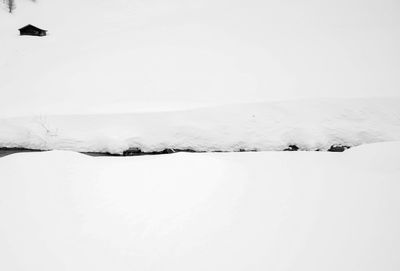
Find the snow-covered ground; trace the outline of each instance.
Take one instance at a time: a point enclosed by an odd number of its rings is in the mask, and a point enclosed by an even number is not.
[[[158,151],[169,148],[202,150],[281,150],[293,143],[306,150],[327,149],[333,144],[343,144],[351,146],[380,141],[399,140],[400,28],[399,3],[387,0],[374,0],[362,3],[358,0],[282,2],[258,0],[200,0],[196,1],[164,0],[43,0],[37,1],[17,0],[15,13],[0,12],[0,147],[17,147],[119,153],[131,147],[137,147],[145,151]],[[18,28],[30,23],[49,31],[47,37],[18,36]]]
[[[17,8],[12,15],[0,10],[0,148],[28,148],[57,151],[15,154],[0,158],[0,271],[170,270],[177,271],[196,270],[391,271],[400,271],[400,27],[400,2],[391,0],[281,1],[257,0],[36,0],[16,0]],[[130,148],[139,148],[145,152],[173,149],[204,151],[256,150],[260,152],[232,153],[178,153],[162,156],[122,157],[91,157],[72,151],[121,153]],[[302,150],[325,150],[335,144],[357,146],[343,153],[313,152],[274,152],[295,144]],[[49,31],[45,38],[18,36],[18,27],[33,24]]]
[[[327,149],[333,144],[356,145],[380,141],[399,140],[400,38],[400,7],[397,2],[386,0],[362,2],[356,0],[283,2],[256,0],[199,0],[195,1],[175,0],[84,0],[16,0],[17,7],[12,15],[0,10],[0,147],[18,147],[119,153],[130,147],[137,147],[145,151],[159,151],[165,148],[208,150],[281,150],[293,143],[306,150]],[[18,28],[30,23],[49,31],[47,37],[18,36]],[[339,101],[331,98],[346,98],[363,97],[367,99]],[[289,99],[293,102],[279,102]],[[195,109],[212,106],[208,109]]]
[[[277,152],[198,154],[183,153],[161,156],[149,156],[125,158],[113,157],[95,158],[72,152],[62,151],[11,155],[0,159],[0,270],[83,270],[175,270],[232,270],[355,271],[400,270],[400,142],[366,145],[354,148],[342,153],[312,152]]]
[[[0,116],[35,115],[41,114],[100,113],[111,108],[128,113],[133,111],[183,109],[207,105],[278,100],[339,97],[350,98],[356,97],[399,96],[400,82],[400,6],[399,1],[385,0],[337,0],[333,1],[315,0],[289,1],[255,0],[83,0],[16,0],[17,8],[12,16],[0,10]],[[28,23],[48,30],[49,36],[41,38],[18,35],[18,29]]]
[[[137,148],[145,152],[163,151],[165,149],[173,149],[203,151],[276,150],[282,150],[291,145],[296,145],[302,150],[326,150],[335,144],[353,146],[376,142],[400,140],[400,99],[344,99],[241,104],[181,111],[121,114],[46,116],[0,119],[0,147],[20,147],[46,150],[51,149],[87,152],[101,152],[120,153],[131,148]]]

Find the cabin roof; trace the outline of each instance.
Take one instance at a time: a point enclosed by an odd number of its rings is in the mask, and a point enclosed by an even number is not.
[[[27,25],[19,29],[20,30],[34,29],[35,30],[46,31],[48,30],[41,29],[37,27],[30,24]]]

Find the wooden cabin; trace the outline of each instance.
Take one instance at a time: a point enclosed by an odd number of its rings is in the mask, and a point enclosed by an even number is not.
[[[44,30],[37,27],[29,24],[19,29],[20,35],[40,36],[46,36],[47,34],[47,30]]]

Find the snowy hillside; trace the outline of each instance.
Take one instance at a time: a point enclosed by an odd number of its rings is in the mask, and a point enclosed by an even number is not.
[[[400,267],[400,211],[400,166],[400,146],[399,142],[361,146],[342,153],[300,152],[229,153],[221,154],[176,154],[172,155],[120,158],[95,158],[71,152],[52,152],[11,155],[0,159],[1,180],[0,185],[0,270],[38,270],[43,271],[66,270],[82,271],[137,270],[160,271],[214,270],[335,271],[398,271]]]
[[[56,115],[0,119],[0,147],[18,147],[47,150],[49,149],[70,150],[85,152],[100,152],[121,153],[129,149],[139,149],[144,152],[157,152],[170,149],[202,151],[283,150],[294,144],[302,150],[327,150],[333,145],[355,146],[375,142],[400,140],[400,99],[356,99],[338,100],[324,100],[246,104],[213,107],[193,110],[147,113],[88,115]]]
[[[400,45],[400,5],[392,1],[371,1],[367,3],[356,0],[287,2],[252,0],[203,0],[195,1],[173,0],[112,0],[43,0],[37,1],[17,0],[15,13],[9,14],[4,10],[0,14],[0,147],[20,147],[90,151],[107,151],[115,153],[134,147],[147,151],[158,151],[166,148],[203,150],[280,150],[293,143],[304,149],[327,149],[333,144],[357,145],[366,143],[399,139]],[[18,28],[28,24],[33,24],[49,31],[47,37],[18,36]],[[372,99],[338,100],[337,99],[360,97]],[[295,102],[299,98],[316,100]],[[284,103],[276,101],[288,99],[294,102]],[[373,99],[388,96],[398,98]]]
[[[399,271],[400,265],[400,0],[303,0],[299,1],[249,0],[15,0],[16,8],[12,14],[0,9],[0,271],[258,271]],[[19,36],[18,29],[30,23],[49,32],[45,37]],[[92,157],[76,152],[110,154],[174,153],[170,155],[150,155],[131,157]],[[324,152],[333,146],[351,149],[338,153]],[[281,150],[309,150],[313,152],[285,152]],[[51,151],[29,152],[33,149]]]
[[[11,15],[0,9],[0,116],[34,115],[43,114],[97,113],[114,108],[125,111],[185,109],[196,106],[302,98],[343,97],[399,96],[400,73],[400,6],[398,1],[380,0],[365,1],[353,0],[322,1],[208,0],[187,1],[183,0],[39,0],[34,3],[29,0],[16,0],[17,10]],[[49,37],[19,37],[17,29],[27,24],[33,24],[49,31]]]

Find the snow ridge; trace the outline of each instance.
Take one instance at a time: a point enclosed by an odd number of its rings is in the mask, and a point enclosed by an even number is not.
[[[84,152],[105,152],[120,154],[129,149],[136,148],[144,152],[157,152],[169,149],[191,150],[204,152],[215,151],[258,151],[281,150],[292,144],[298,146],[300,150],[326,150],[335,144],[353,146],[369,143],[400,140],[400,99],[338,99],[332,100],[293,101],[230,105],[182,111],[145,113],[90,115],[48,115],[0,119],[0,147],[14,147],[47,150],[70,150]]]

